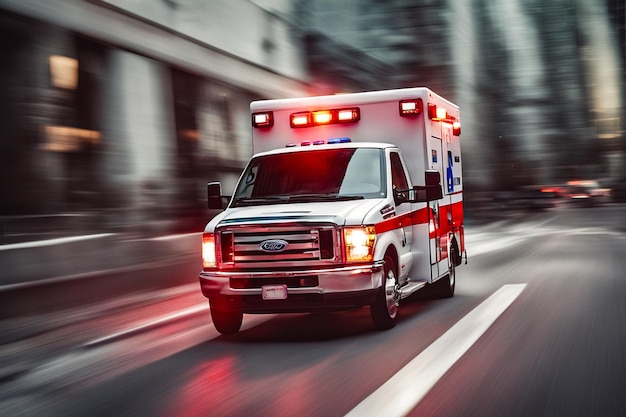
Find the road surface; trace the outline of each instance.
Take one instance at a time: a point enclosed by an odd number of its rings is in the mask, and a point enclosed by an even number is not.
[[[6,325],[0,352],[4,376],[0,381],[0,410],[8,416],[380,416],[617,416],[626,410],[626,243],[626,206],[609,206],[588,208],[562,207],[513,220],[466,228],[469,263],[457,268],[457,292],[453,299],[433,299],[420,295],[402,303],[397,326],[389,331],[374,331],[368,309],[328,314],[246,315],[241,333],[221,337],[212,326],[207,303],[195,283],[45,315],[17,318]]]

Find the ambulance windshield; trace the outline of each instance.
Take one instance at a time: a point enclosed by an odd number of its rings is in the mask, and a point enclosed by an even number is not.
[[[233,206],[347,200],[351,199],[382,198],[386,197],[384,159],[383,150],[374,148],[338,148],[330,149],[310,150],[262,156],[251,161],[240,181],[233,200]]]

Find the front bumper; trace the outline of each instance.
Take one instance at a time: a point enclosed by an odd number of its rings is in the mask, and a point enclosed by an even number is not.
[[[354,266],[331,269],[326,269],[299,271],[260,272],[203,271],[199,277],[202,294],[209,299],[212,308],[250,313],[307,312],[349,309],[369,305],[374,302],[382,282],[382,269],[383,261],[364,266]],[[267,283],[287,285],[287,298],[279,300],[264,300],[262,296],[262,286]]]

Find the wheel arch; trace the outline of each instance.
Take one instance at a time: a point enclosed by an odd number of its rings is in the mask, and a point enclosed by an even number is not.
[[[460,247],[457,240],[455,235],[451,233],[451,237],[449,245],[448,253],[449,253],[451,257],[451,261],[454,265],[455,266],[459,266],[462,262],[462,256],[460,252]]]
[[[385,249],[383,253],[383,260],[386,256],[390,256],[394,259],[395,263],[395,267],[397,269],[393,272],[395,272],[397,276],[399,272],[398,270],[400,263],[399,253],[396,248],[391,242]]]

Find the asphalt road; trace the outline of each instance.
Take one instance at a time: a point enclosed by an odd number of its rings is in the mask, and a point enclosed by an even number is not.
[[[440,300],[419,296],[402,303],[398,326],[386,332],[374,331],[367,309],[342,313],[245,316],[241,333],[221,337],[211,325],[208,305],[193,284],[53,314],[20,318],[11,327],[17,333],[21,327],[29,337],[15,337],[0,346],[0,365],[6,370],[0,381],[0,411],[9,416],[379,416],[618,416],[626,409],[626,332],[624,324],[626,317],[626,206],[609,206],[589,208],[565,207],[509,221],[467,228],[469,263],[457,268],[457,293],[453,299]]]

